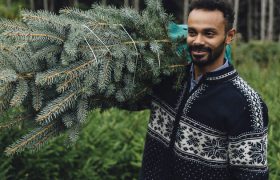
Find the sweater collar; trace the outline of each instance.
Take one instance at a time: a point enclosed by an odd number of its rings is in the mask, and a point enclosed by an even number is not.
[[[235,78],[238,74],[236,70],[235,69],[232,64],[229,64],[229,66],[219,70],[213,72],[209,72],[205,74],[202,78],[204,80],[208,82],[212,82],[225,81]],[[191,64],[192,66],[191,62],[187,67],[189,74],[190,76],[191,74]]]
[[[238,74],[237,72],[232,65],[230,65],[227,67],[217,71],[211,72],[206,73],[205,78],[206,81],[225,81],[233,78],[237,76]]]
[[[194,65],[195,64],[191,63],[191,67],[190,72],[192,81],[194,81],[198,82],[202,79],[203,75],[198,76],[198,79],[196,80],[194,80]],[[229,62],[225,57],[224,62],[225,63],[221,66],[210,72],[214,72],[219,71],[226,68],[230,66]]]

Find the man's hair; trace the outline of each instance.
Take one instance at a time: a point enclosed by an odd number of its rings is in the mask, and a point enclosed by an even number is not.
[[[227,31],[233,28],[234,16],[234,11],[231,4],[230,5],[229,0],[192,0],[192,1],[189,8],[189,14],[192,10],[196,9],[200,9],[212,11],[217,10],[222,12],[226,21],[226,23],[225,30]]]

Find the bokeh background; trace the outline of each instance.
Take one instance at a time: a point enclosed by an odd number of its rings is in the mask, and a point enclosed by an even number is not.
[[[5,148],[24,134],[27,130],[23,130],[26,125],[23,123],[11,129],[7,129],[0,127],[0,180],[11,179],[89,179],[97,180],[129,179],[137,179],[141,164],[147,125],[149,117],[149,111],[132,112],[116,109],[111,109],[104,112],[96,110],[90,113],[86,124],[81,133],[78,142],[72,146],[68,147],[63,144],[66,136],[62,135],[52,140],[38,152],[25,151],[12,157],[8,157],[4,153]],[[280,5],[279,0],[229,0],[234,7],[236,15],[235,27],[238,29],[238,35],[232,46],[233,63],[240,74],[262,97],[267,104],[269,109],[269,135],[268,156],[270,172],[270,179],[275,180],[280,179],[280,57]],[[91,0],[0,0],[0,18],[20,19],[20,10],[24,9],[53,11],[55,14],[62,8],[72,6],[85,10],[90,8],[92,3],[98,3],[106,6],[111,5],[119,8],[125,6],[133,8],[140,12],[145,8],[145,4],[144,0],[101,0],[97,1]],[[187,18],[188,7],[191,0],[164,0],[162,1],[167,12],[174,15],[174,21],[178,23],[185,23]],[[0,117],[0,122],[9,119],[15,118],[21,109],[12,109],[7,113]]]

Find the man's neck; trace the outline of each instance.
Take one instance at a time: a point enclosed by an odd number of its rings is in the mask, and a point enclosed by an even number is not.
[[[214,63],[213,64],[201,67],[202,66],[198,66],[194,64],[194,76],[195,80],[197,80],[199,76],[204,75],[208,72],[211,72],[218,68],[224,64],[224,54],[221,55],[223,56],[220,56],[218,60],[214,61],[216,62]]]

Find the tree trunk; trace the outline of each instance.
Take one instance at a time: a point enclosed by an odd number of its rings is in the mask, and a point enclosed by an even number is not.
[[[74,0],[73,5],[74,7],[78,7],[79,3],[79,1],[78,0]]]
[[[55,0],[51,0],[50,3],[50,11],[53,11],[54,13],[55,7]]]
[[[253,9],[252,4],[253,6],[252,0],[248,0],[248,7],[247,20],[248,24],[247,28],[248,36],[248,40],[251,40],[253,38],[252,25],[253,25],[252,20],[253,20],[252,13],[252,7]]]
[[[186,25],[187,23],[187,19],[189,7],[189,0],[184,0],[184,4],[183,17],[183,21]]]
[[[124,7],[129,7],[129,0],[124,0]]]
[[[274,18],[274,0],[269,0],[269,19],[268,30],[267,39],[271,41],[272,39],[273,41],[273,34]]]
[[[7,0],[6,3],[7,1],[7,7],[10,8],[12,3],[11,0]]]
[[[101,3],[102,5],[106,6],[107,4],[107,0],[102,0]]]
[[[35,4],[34,0],[29,0],[30,4],[30,8],[31,10],[35,10]]]
[[[267,0],[262,0],[261,3],[261,40],[263,41],[265,40],[265,36],[266,20],[266,8]]]
[[[134,9],[137,11],[141,10],[140,9],[140,1],[138,0],[134,0]]]
[[[254,33],[255,38],[259,40],[260,38],[260,30],[259,32],[260,26],[260,15],[259,6],[261,3],[257,0],[255,0],[253,4],[254,6],[254,17],[253,22],[254,26],[253,30],[254,29],[253,33]]]
[[[43,3],[44,10],[49,10],[48,5],[48,0],[44,0]]]
[[[238,21],[239,6],[239,0],[235,0],[234,3],[234,8],[235,16],[235,20],[233,26],[236,30],[237,29]]]

